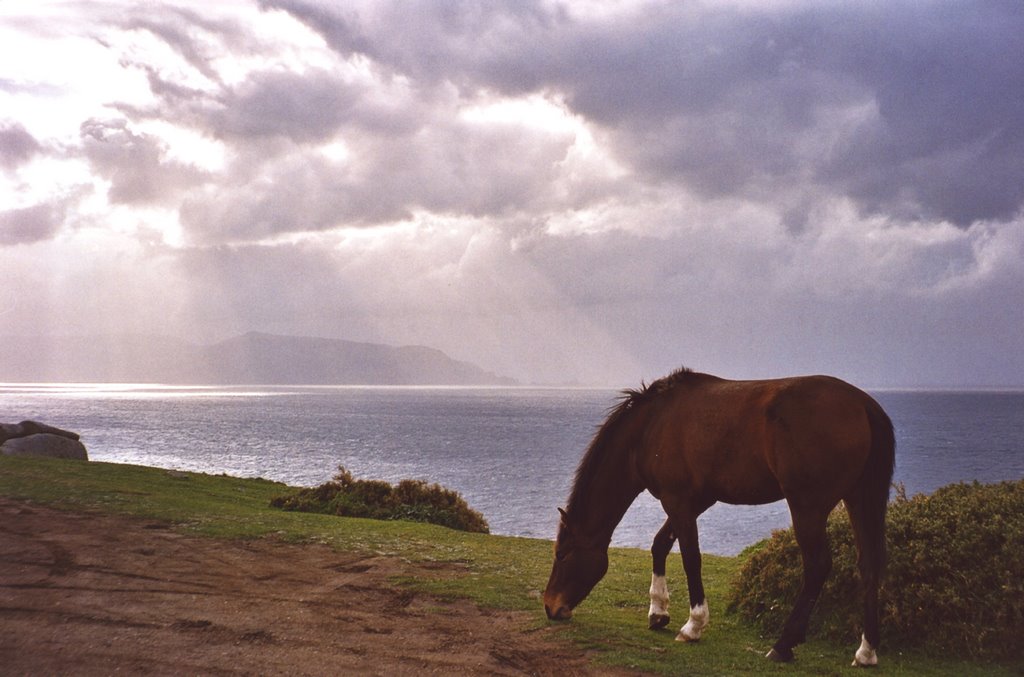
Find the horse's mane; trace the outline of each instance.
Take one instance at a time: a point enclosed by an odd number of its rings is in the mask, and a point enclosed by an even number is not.
[[[586,452],[579,463],[566,508],[567,514],[574,515],[574,509],[589,492],[590,485],[600,466],[604,464],[611,441],[622,423],[636,413],[641,406],[670,392],[680,384],[686,382],[699,375],[688,368],[683,367],[664,377],[647,384],[641,383],[640,389],[626,389],[620,392],[619,402],[610,409],[605,421],[600,425]]]

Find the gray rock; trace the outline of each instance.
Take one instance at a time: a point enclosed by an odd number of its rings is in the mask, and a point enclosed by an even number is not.
[[[38,422],[29,420],[25,420],[17,424],[0,424],[0,446],[8,440],[43,433],[60,436],[73,440],[79,440],[79,435],[73,432],[57,428]]]
[[[88,460],[87,448],[78,440],[72,439],[65,436],[47,433],[42,433],[9,439],[0,446],[0,454],[19,456],[37,456],[83,460]]]

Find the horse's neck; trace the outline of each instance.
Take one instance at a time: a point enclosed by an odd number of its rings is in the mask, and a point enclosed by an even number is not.
[[[590,540],[597,544],[606,545],[610,542],[614,531],[635,499],[643,488],[638,488],[614,499],[606,497],[592,504],[587,512],[588,518],[584,520],[584,530]]]
[[[612,534],[630,506],[644,488],[632,464],[631,441],[625,437],[626,433],[620,432],[617,439],[611,441],[614,445],[595,467],[586,492],[578,497],[578,505],[573,508],[574,516],[578,515],[579,525],[587,540],[604,545],[610,542]]]

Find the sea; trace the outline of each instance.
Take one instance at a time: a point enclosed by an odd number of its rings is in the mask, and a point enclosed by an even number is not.
[[[0,384],[0,422],[14,423],[29,418],[80,433],[92,460],[274,480],[297,486],[314,486],[330,480],[341,465],[361,479],[423,479],[455,490],[487,518],[493,534],[552,539],[580,457],[619,395],[615,390],[566,388],[361,387],[191,387],[126,384]],[[1024,392],[881,391],[872,393],[894,420],[897,439],[895,481],[903,484],[908,494],[929,493],[946,484],[967,481],[994,482],[1024,478]],[[731,556],[790,523],[785,502],[759,506],[714,505],[698,520],[702,551]],[[638,498],[614,533],[612,545],[647,548],[665,518],[659,503],[645,492]]]

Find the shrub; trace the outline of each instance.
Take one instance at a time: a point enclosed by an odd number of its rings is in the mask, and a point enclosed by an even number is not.
[[[881,593],[881,618],[883,641],[889,646],[939,648],[981,658],[1024,658],[1020,634],[1024,624],[1024,480],[987,485],[977,483],[948,485],[931,494],[907,498],[901,486],[889,508],[887,523],[888,567]],[[746,561],[734,583],[729,608],[771,633],[780,631],[801,583],[800,553],[791,529],[777,531],[745,552]],[[829,518],[828,530],[833,552],[833,568],[812,618],[812,632],[853,641],[862,631],[862,595],[856,572],[856,553],[846,511],[839,507]]]
[[[429,484],[420,480],[403,480],[396,486],[380,480],[355,480],[347,469],[339,466],[338,472],[331,481],[316,487],[300,489],[290,494],[272,497],[270,506],[288,510],[387,520],[396,519],[431,523],[459,530],[481,533],[489,533],[488,523],[480,513],[472,509],[458,493],[436,484]]]

